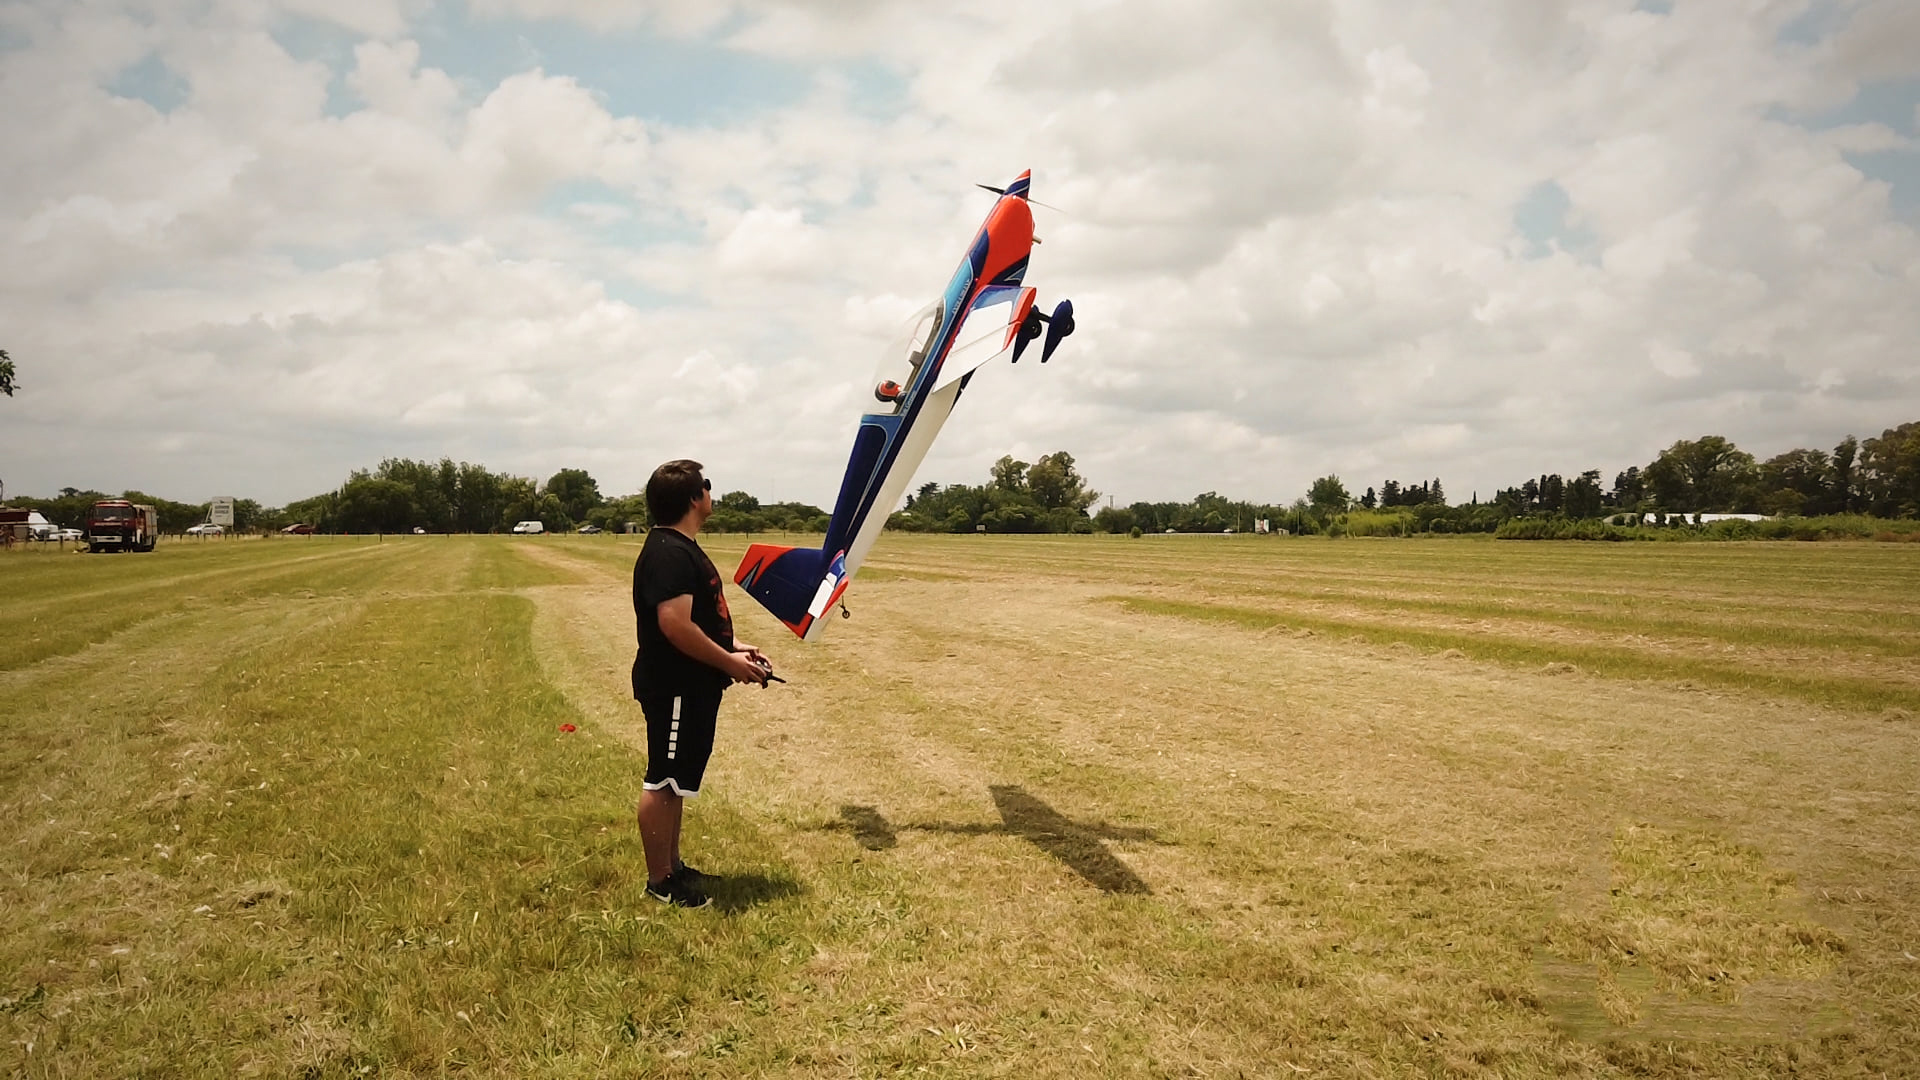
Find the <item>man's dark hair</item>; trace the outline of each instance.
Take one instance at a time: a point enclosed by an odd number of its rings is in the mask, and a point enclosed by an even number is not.
[[[705,487],[701,463],[692,460],[680,459],[664,463],[655,470],[647,483],[645,492],[648,509],[655,525],[670,525],[682,519],[700,497]]]

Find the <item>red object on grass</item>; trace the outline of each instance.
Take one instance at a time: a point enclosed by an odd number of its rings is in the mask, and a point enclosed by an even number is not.
[[[572,733],[577,730],[575,725],[571,723],[564,723],[559,726],[559,731],[566,733]]]

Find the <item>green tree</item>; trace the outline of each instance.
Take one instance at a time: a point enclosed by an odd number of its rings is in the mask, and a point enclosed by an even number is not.
[[[991,468],[991,486],[1008,493],[1023,493],[1026,489],[1026,472],[1029,464],[1017,460],[1008,455],[1001,458]]]
[[[1802,514],[1810,508],[1818,509],[1827,505],[1831,494],[1833,471],[1832,460],[1824,450],[1802,448],[1792,450],[1769,459],[1760,466],[1760,482],[1763,493],[1762,506],[1767,512],[1779,514]]]
[[[1566,485],[1562,510],[1568,517],[1578,519],[1596,518],[1600,516],[1604,501],[1600,472],[1596,469],[1585,471]]]
[[[716,511],[725,510],[740,514],[750,515],[758,512],[761,508],[759,500],[746,491],[736,491],[723,494],[716,502]]]
[[[17,388],[15,364],[4,349],[0,349],[0,394],[11,397]]]
[[[454,503],[443,491],[441,482],[442,466],[422,460],[387,458],[371,473],[372,477],[404,485],[409,494],[413,508],[411,519],[402,528],[388,531],[408,531],[417,526],[437,531],[451,531],[454,515]]]
[[[570,523],[584,521],[590,512],[603,501],[596,481],[583,469],[563,468],[551,477],[545,485],[544,494],[553,496],[563,515]]]
[[[413,528],[419,512],[413,488],[404,482],[358,471],[340,489],[336,511],[338,526],[345,531],[367,533],[395,533],[408,532]]]
[[[1687,509],[1691,501],[1685,474],[1678,462],[1664,453],[1642,471],[1641,477],[1646,492],[1650,495],[1655,507],[1662,511],[1673,511]]]
[[[539,518],[538,494],[535,482],[528,478],[500,475],[496,479],[501,512],[491,527],[503,531],[510,530],[514,524],[524,520],[540,520],[549,527],[557,527],[559,523],[548,523]]]
[[[1678,440],[1648,468],[1649,479],[1663,461],[1676,473],[1680,484],[1677,503],[1666,508],[1690,512],[1734,510],[1745,504],[1757,503],[1759,473],[1755,459],[1721,435],[1707,435],[1695,440]]]
[[[1647,489],[1646,482],[1639,467],[1631,466],[1615,476],[1612,492],[1612,500],[1615,506],[1625,509],[1637,509],[1645,498]]]
[[[1920,420],[1885,430],[1881,436],[1864,440],[1861,444],[1858,465],[1860,486],[1868,512],[1885,517],[1920,517]]]
[[[1063,451],[1042,456],[1027,470],[1025,476],[1026,490],[1041,507],[1050,510],[1066,509],[1080,515],[1098,497],[1098,493],[1088,488],[1084,479],[1077,473],[1072,455]]]
[[[1314,480],[1307,494],[1307,499],[1315,514],[1323,521],[1333,515],[1346,512],[1351,504],[1351,496],[1337,475],[1330,475]]]
[[[1855,469],[1859,448],[1859,441],[1853,435],[1849,435],[1834,448],[1831,458],[1833,473],[1832,489],[1825,509],[1831,512],[1844,513],[1852,512],[1857,506],[1856,476]]]

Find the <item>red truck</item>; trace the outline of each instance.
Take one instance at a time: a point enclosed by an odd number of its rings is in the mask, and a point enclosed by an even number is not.
[[[133,504],[126,500],[104,500],[95,502],[89,514],[86,534],[90,552],[121,551],[154,551],[158,533],[157,512],[151,505]]]

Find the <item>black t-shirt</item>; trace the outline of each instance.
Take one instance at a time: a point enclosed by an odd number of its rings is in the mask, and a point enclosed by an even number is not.
[[[682,653],[665,636],[659,626],[657,605],[684,594],[692,597],[692,623],[728,652],[735,645],[731,618],[718,571],[695,541],[670,527],[655,527],[649,531],[635,566],[632,591],[637,624],[638,649],[632,675],[634,697],[719,691],[732,683],[727,675]]]

